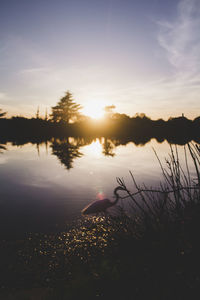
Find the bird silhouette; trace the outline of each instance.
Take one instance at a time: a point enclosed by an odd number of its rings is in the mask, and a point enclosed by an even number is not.
[[[108,199],[97,200],[91,203],[87,206],[81,211],[83,215],[88,215],[90,214],[103,212],[105,213],[108,208],[115,205],[118,201],[120,196],[119,196],[117,192],[120,190],[121,190],[125,191],[126,189],[120,186],[119,186],[115,188],[114,193],[114,194],[116,198],[113,202]]]

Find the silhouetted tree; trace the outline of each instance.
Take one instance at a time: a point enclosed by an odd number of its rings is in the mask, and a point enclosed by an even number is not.
[[[56,106],[52,107],[52,113],[51,115],[53,122],[58,123],[64,123],[69,124],[71,120],[72,121],[77,120],[80,114],[81,105],[76,103],[73,98],[72,94],[68,91],[67,91],[65,96],[62,98],[60,100],[57,104]]]
[[[149,120],[151,119],[147,116],[146,115],[145,113],[136,113],[134,117],[136,120],[136,118],[139,119],[145,120]]]
[[[2,112],[2,109],[0,109],[0,118],[6,115],[6,112]]]
[[[110,106],[106,106],[104,107],[105,115],[107,118],[111,118],[113,114],[113,110],[117,107],[114,105],[108,105]]]
[[[112,113],[113,111],[116,107],[115,105],[111,105],[109,106],[105,106],[104,109],[106,113]]]
[[[114,113],[112,117],[113,117],[114,120],[122,121],[126,121],[130,120],[130,117],[128,115],[119,113]]]

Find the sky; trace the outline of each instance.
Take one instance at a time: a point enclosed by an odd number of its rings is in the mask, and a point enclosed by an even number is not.
[[[81,104],[87,110],[89,106],[98,108],[108,105],[116,105],[115,111],[133,116],[137,113],[145,113],[153,119],[175,117],[182,114],[191,119],[200,116],[200,0],[194,0],[38,0],[0,0],[0,107],[11,115],[17,115],[34,116],[39,106],[41,116],[45,114],[46,107],[50,114],[51,109],[68,90],[72,93],[76,102]]]

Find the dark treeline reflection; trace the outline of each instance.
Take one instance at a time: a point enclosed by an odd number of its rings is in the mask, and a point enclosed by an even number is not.
[[[0,153],[3,153],[3,150],[6,150],[6,147],[0,144]]]
[[[103,151],[101,152],[106,156],[111,156],[111,157],[115,156],[114,149],[115,149],[117,145],[116,140],[111,140],[107,138],[105,138],[103,143],[102,144]]]
[[[50,148],[52,149],[52,154],[58,157],[58,158],[62,165],[64,165],[68,170],[72,168],[73,168],[73,163],[76,158],[79,158],[83,156],[83,154],[80,150],[80,148],[89,145],[97,139],[91,139],[77,138],[67,137],[69,138],[59,139],[53,139],[50,144]],[[115,140],[111,140],[106,138],[99,138],[100,142],[102,146],[102,154],[113,157],[115,155],[114,150],[118,144],[119,145],[121,144]]]
[[[74,161],[79,158],[83,156],[83,147],[89,145],[98,140],[101,145],[102,149],[102,153],[104,156],[115,157],[115,149],[119,146],[125,146],[129,143],[132,143],[137,146],[145,146],[145,144],[151,140],[146,137],[141,138],[143,137],[139,137],[135,137],[135,139],[131,138],[124,138],[126,137],[120,139],[104,137],[96,138],[92,137],[88,138],[71,137],[59,138],[54,138],[47,140],[42,141],[41,139],[36,139],[29,140],[26,138],[22,138],[13,140],[9,139],[8,141],[4,140],[0,139],[0,154],[6,153],[4,152],[7,151],[6,144],[8,142],[12,144],[10,145],[17,146],[22,146],[28,143],[35,145],[39,156],[40,154],[40,147],[45,146],[47,152],[57,157],[61,164],[65,166],[67,170],[69,170],[74,167]],[[175,144],[180,145],[184,144],[183,140],[175,139],[169,139],[168,142]],[[164,141],[164,137],[163,139],[156,139],[160,143]],[[197,140],[194,141],[198,142]]]
[[[67,138],[61,140],[59,139],[53,139],[53,140],[50,146],[52,149],[52,154],[57,156],[62,165],[64,165],[68,170],[72,168],[73,168],[73,161],[77,158],[79,158],[83,156],[83,153],[82,153],[78,150],[83,146],[87,145],[89,143],[83,139],[79,139],[71,138],[67,137]],[[90,140],[89,145],[91,142]]]
[[[200,139],[200,117],[190,120],[183,116],[175,118],[169,118],[169,120],[165,121],[163,119],[153,120],[148,117],[144,114],[137,115],[133,117],[130,117],[124,114],[120,114],[116,113],[104,118],[102,121],[92,121],[91,119],[87,119],[75,123],[63,124],[63,122],[57,123],[52,122],[52,120],[48,120],[37,118],[28,119],[23,117],[13,117],[9,119],[4,118],[0,118],[0,143],[4,143],[10,141],[18,144],[22,144],[26,142],[40,142],[54,138],[64,138],[68,136],[76,137],[82,137],[86,138],[91,137],[105,137],[122,141],[125,143],[131,141],[138,145],[143,145],[155,137],[158,142],[166,140],[170,143],[179,144],[184,144],[193,140],[199,143]],[[108,143],[105,148],[105,152],[113,145]],[[109,150],[109,156],[112,151]]]

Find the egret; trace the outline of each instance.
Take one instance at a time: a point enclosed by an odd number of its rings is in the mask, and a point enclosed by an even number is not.
[[[121,190],[125,191],[126,189],[120,186],[119,186],[115,188],[114,193],[116,199],[113,202],[108,199],[97,200],[91,203],[82,210],[82,214],[84,215],[88,215],[90,214],[103,212],[105,213],[108,208],[112,206],[116,205],[120,197],[117,192],[120,190]]]

